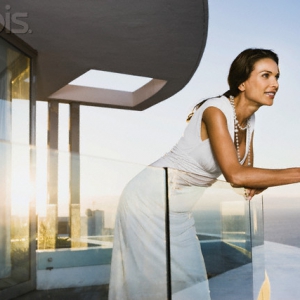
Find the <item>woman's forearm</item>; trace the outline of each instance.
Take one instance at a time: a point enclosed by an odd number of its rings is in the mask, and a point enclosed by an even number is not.
[[[276,169],[264,169],[260,168],[248,167],[240,166],[242,167],[235,168],[226,174],[224,176],[228,182],[234,185],[253,188],[265,188],[275,186],[290,184],[300,182],[300,168]]]

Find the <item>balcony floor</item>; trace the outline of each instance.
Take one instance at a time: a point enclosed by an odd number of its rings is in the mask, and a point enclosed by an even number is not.
[[[272,242],[265,242],[265,264],[271,287],[271,300],[281,300],[283,299],[296,300],[300,299],[300,289],[299,285],[300,279],[300,249],[296,247],[281,244]],[[65,289],[42,291],[35,291],[14,299],[22,300],[60,299],[85,300],[92,300],[97,299],[106,300],[108,295],[108,286],[99,286],[95,287],[85,287],[81,288]],[[212,295],[214,299],[231,300],[239,299],[248,300],[252,300],[250,295],[245,295],[243,287],[249,283],[237,280],[234,282],[235,286],[224,285],[226,273],[223,274],[212,279],[210,283],[219,286],[222,291],[220,295]],[[236,274],[236,278],[239,278],[239,272],[243,272],[246,270],[243,267],[235,270]],[[232,288],[237,290],[238,292],[234,298],[231,290]]]
[[[104,300],[108,299],[108,285],[101,285],[103,286],[80,287],[77,288],[59,289],[43,291],[33,291],[22,296],[14,298],[20,300],[62,300],[66,299],[79,300]]]
[[[300,248],[276,243],[270,242],[265,242],[265,258],[266,270],[270,281],[271,289],[271,300],[280,300],[284,299],[293,300],[300,300],[300,288],[299,284],[300,280]]]
[[[265,253],[265,268],[270,282],[271,296],[271,300],[280,300],[284,299],[293,300],[300,300],[300,289],[299,285],[300,279],[300,248],[272,242],[265,241],[264,249]],[[247,283],[245,274],[250,274],[248,268],[252,266],[246,265],[244,266],[233,270],[211,279],[210,284],[218,287],[212,294],[212,299],[233,300],[252,300],[251,295],[245,295],[245,288],[251,281],[251,277]],[[231,280],[229,285],[228,283],[228,276]],[[232,280],[233,277],[236,280]],[[233,290],[235,291],[233,296]]]

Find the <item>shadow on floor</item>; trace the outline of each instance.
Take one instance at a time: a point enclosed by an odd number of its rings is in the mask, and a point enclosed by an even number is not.
[[[108,285],[103,285],[101,286],[82,287],[65,289],[60,289],[41,291],[33,291],[24,295],[18,297],[13,299],[22,300],[66,300],[108,300]]]

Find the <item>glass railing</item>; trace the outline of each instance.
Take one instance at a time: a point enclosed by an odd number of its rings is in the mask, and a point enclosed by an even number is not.
[[[245,200],[243,188],[232,188],[229,183],[175,170],[169,170],[169,191],[171,263],[172,299],[257,299],[260,288],[264,280],[263,226],[262,209],[262,196],[257,196],[250,202]]]
[[[157,168],[94,157],[40,149],[34,149],[19,145],[1,144],[1,185],[2,200],[1,221],[0,270],[4,270],[0,277],[0,290],[6,288],[3,282],[21,282],[30,276],[29,253],[30,203],[33,194],[36,202],[36,247],[37,289],[44,290],[73,287],[103,285],[107,290],[110,285],[112,299],[122,299],[122,293],[130,294],[130,299],[140,299],[141,294],[148,295],[149,299],[225,299],[224,295],[229,294],[228,299],[257,299],[264,276],[262,206],[261,196],[257,196],[249,202],[244,199],[242,188],[233,188],[228,183],[174,170]],[[246,297],[238,298],[241,294]]]

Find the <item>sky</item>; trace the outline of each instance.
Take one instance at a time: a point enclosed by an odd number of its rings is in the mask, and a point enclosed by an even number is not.
[[[208,36],[205,51],[199,66],[191,80],[180,92],[168,99],[142,112],[105,108],[81,106],[81,153],[88,155],[147,165],[158,159],[172,148],[182,135],[186,124],[185,119],[195,104],[203,98],[221,94],[227,90],[227,76],[230,65],[234,58],[246,48],[253,47],[272,49],[279,55],[280,79],[280,87],[272,107],[263,107],[256,113],[256,125],[254,141],[255,161],[255,166],[267,168],[280,168],[296,166],[300,166],[300,139],[297,135],[300,131],[300,100],[297,93],[300,85],[300,73],[299,69],[300,55],[300,1],[292,0],[283,1],[275,0],[209,0],[209,21]],[[61,105],[60,125],[66,129],[60,133],[60,149],[67,150],[67,105]],[[42,109],[44,104],[40,103],[38,107],[38,128],[46,127]]]

